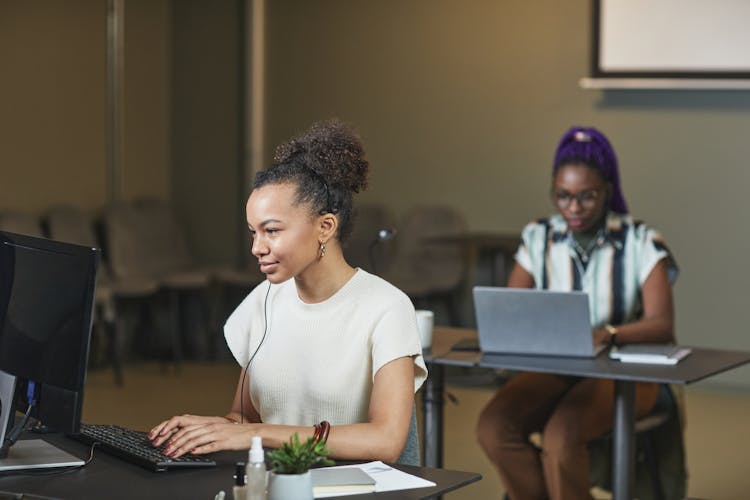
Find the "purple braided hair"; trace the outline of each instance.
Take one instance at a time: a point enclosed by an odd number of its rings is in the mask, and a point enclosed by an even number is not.
[[[605,135],[593,127],[586,127],[574,126],[569,129],[560,140],[555,154],[553,168],[553,176],[557,173],[558,169],[564,166],[574,164],[583,164],[600,172],[604,179],[612,185],[612,194],[608,208],[615,213],[624,214],[628,213],[627,205],[623,196],[620,184],[618,164],[614,150]]]

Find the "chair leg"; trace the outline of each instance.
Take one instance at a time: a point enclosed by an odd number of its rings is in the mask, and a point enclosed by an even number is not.
[[[113,368],[114,374],[114,379],[117,386],[122,386],[124,382],[123,371],[123,337],[122,322],[118,321],[117,310],[117,300],[113,297],[103,305],[102,311],[102,325],[107,336],[109,355]]]
[[[209,288],[206,294],[206,305],[207,317],[206,326],[209,343],[208,347],[210,359],[216,361],[219,357],[219,341],[221,329],[220,326],[220,313],[224,298],[225,291],[224,287],[218,286],[214,286]]]
[[[458,309],[456,298],[453,292],[449,291],[444,294],[443,296],[451,324],[451,326],[456,327],[461,326],[461,317],[460,313]]]
[[[179,371],[181,360],[182,362],[182,351],[180,329],[180,307],[179,292],[176,290],[171,290],[169,294],[170,298],[170,315],[171,319],[170,323],[170,335],[172,354],[175,370]]]
[[[117,322],[105,322],[104,325],[108,335],[109,351],[110,359],[112,360],[114,375],[114,379],[117,386],[122,386],[124,382],[123,371],[123,360],[121,336]]]
[[[658,500],[664,500],[664,494],[659,472],[659,467],[658,456],[655,447],[653,432],[645,432],[642,440],[644,448],[644,452],[646,463],[649,473],[653,490],[654,498]]]

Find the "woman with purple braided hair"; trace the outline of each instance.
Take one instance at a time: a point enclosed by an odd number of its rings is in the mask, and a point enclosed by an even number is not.
[[[529,224],[524,228],[508,286],[562,291],[581,290],[588,293],[594,343],[616,345],[647,342],[662,343],[673,341],[673,306],[671,285],[677,275],[677,268],[659,233],[630,217],[621,189],[616,155],[607,138],[595,128],[573,127],[564,134],[557,148],[553,164],[551,198],[557,214]],[[614,408],[614,381],[547,374],[521,373],[505,383],[482,412],[477,429],[479,443],[496,468],[512,500],[533,499],[590,499],[588,442],[611,431]],[[636,413],[639,418],[651,412],[661,394],[658,384],[639,383],[636,388]],[[529,434],[542,432],[542,451],[529,443]]]

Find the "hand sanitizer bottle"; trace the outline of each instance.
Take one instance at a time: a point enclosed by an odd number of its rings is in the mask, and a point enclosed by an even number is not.
[[[264,458],[264,451],[262,447],[262,440],[260,436],[254,436],[252,439],[252,446],[249,452],[249,458],[246,469],[247,483],[246,487],[247,489],[246,500],[266,500],[266,468]]]

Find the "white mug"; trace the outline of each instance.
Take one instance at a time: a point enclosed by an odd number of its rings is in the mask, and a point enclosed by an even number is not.
[[[427,310],[416,310],[416,321],[420,338],[421,345],[423,350],[428,350],[431,346],[433,333],[434,315],[433,311]]]

